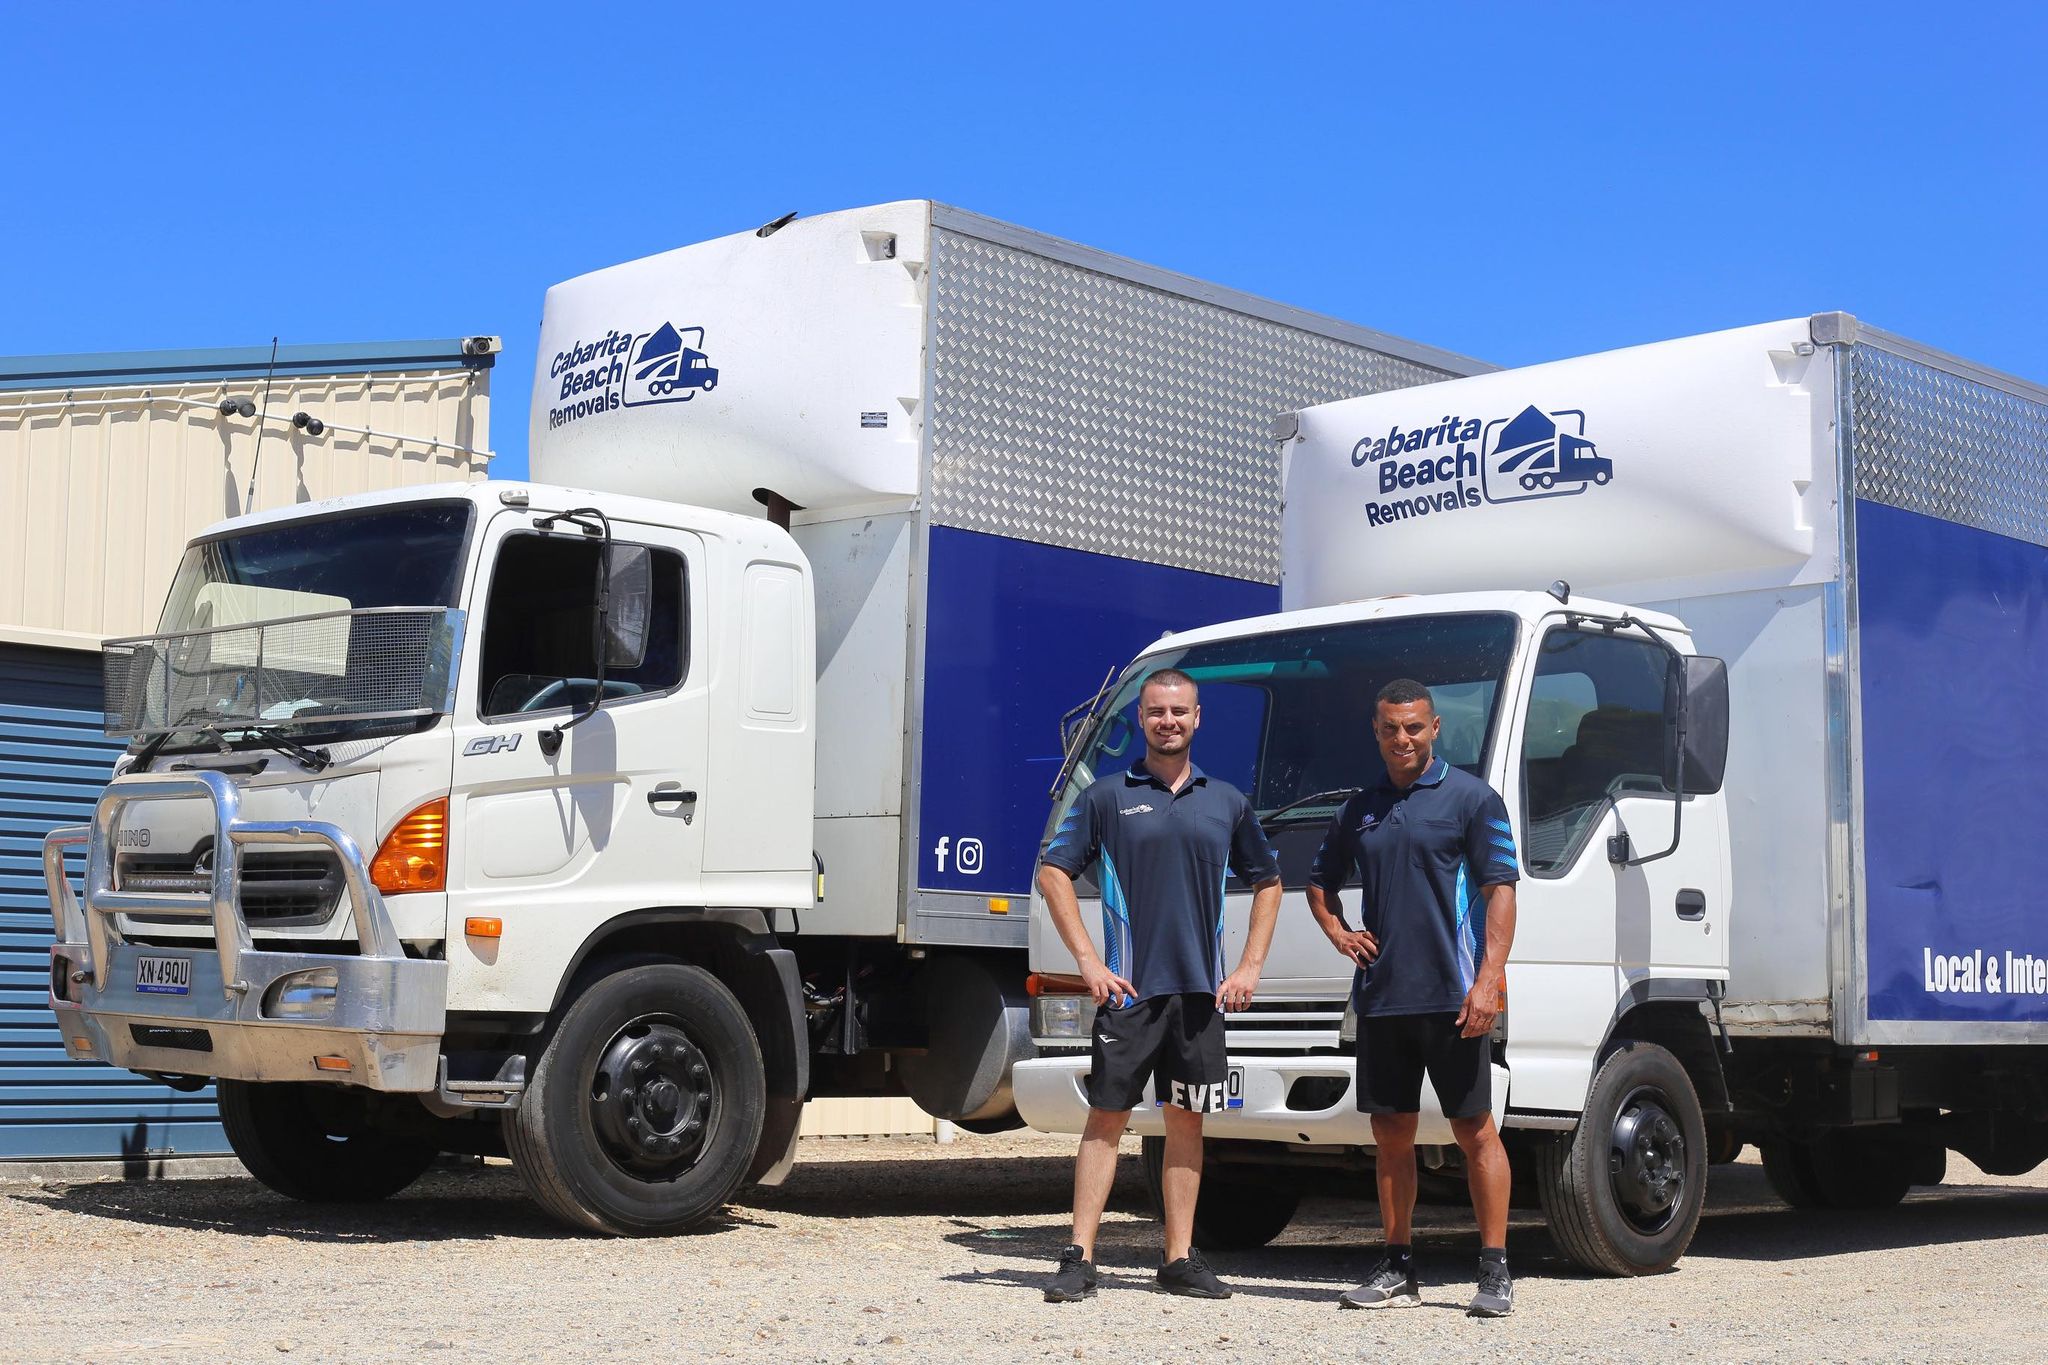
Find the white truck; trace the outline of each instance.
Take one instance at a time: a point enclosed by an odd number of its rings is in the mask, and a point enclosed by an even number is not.
[[[536,483],[447,486],[301,506],[221,523],[191,543],[155,635],[107,646],[108,728],[134,740],[91,825],[53,833],[44,856],[56,928],[50,995],[69,1053],[217,1090],[234,1150],[271,1187],[304,1199],[374,1199],[404,1187],[439,1151],[509,1152],[540,1203],[571,1224],[619,1233],[672,1232],[716,1209],[745,1180],[779,1179],[807,1096],[901,1094],[972,1129],[1015,1124],[1009,1067],[1029,1052],[1024,909],[1065,708],[1159,632],[1275,606],[1280,463],[1266,433],[1271,411],[1484,369],[1479,364],[919,200],[777,224],[583,276],[549,291],[541,330],[530,450]],[[83,895],[66,876],[83,852]]]
[[[1383,774],[1367,719],[1377,688],[1400,675],[1431,685],[1444,724],[1437,753],[1503,793],[1524,861],[1506,1012],[1494,1045],[1495,1114],[1512,1148],[1519,1197],[1541,1203],[1559,1247],[1584,1266],[1617,1275],[1659,1271],[1681,1256],[1700,1217],[1708,1165],[1756,1143],[1777,1193],[1799,1207],[1877,1207],[1942,1178],[1951,1149],[1998,1175],[2028,1171],[2048,1153],[2048,929],[2032,897],[2048,868],[2040,680],[2048,664],[2048,392],[1830,313],[1316,406],[1278,420],[1287,455],[1282,613],[1175,634],[1139,654],[1076,743],[1066,796],[1133,757],[1130,701],[1147,671],[1175,665],[1201,682],[1197,761],[1247,791],[1279,848],[1288,894],[1257,1002],[1229,1031],[1234,1109],[1214,1117],[1198,1227],[1210,1244],[1258,1245],[1284,1229],[1302,1188],[1370,1165],[1370,1123],[1354,1110],[1352,1062],[1340,1039],[1350,971],[1316,928],[1301,899],[1310,861],[1338,802]],[[1074,993],[1073,962],[1034,901],[1031,939],[1039,1058],[1016,1069],[1019,1110],[1035,1127],[1078,1131],[1092,1002]],[[1427,1164],[1454,1175],[1458,1156],[1441,1113],[1424,1113]],[[1230,897],[1231,953],[1241,944],[1250,894]],[[1156,1167],[1159,1119],[1134,1117]]]

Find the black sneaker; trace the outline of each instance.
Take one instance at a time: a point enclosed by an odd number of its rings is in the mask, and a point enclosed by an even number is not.
[[[1047,1302],[1072,1302],[1091,1297],[1096,1293],[1097,1273],[1095,1265],[1086,1259],[1078,1244],[1064,1248],[1059,1259],[1059,1269],[1044,1291],[1044,1297]]]
[[[1482,1258],[1480,1262],[1477,1291],[1467,1308],[1468,1315],[1478,1317],[1505,1317],[1513,1311],[1513,1284],[1506,1262]]]
[[[1349,1309],[1374,1309],[1396,1307],[1419,1306],[1421,1299],[1412,1261],[1397,1266],[1391,1258],[1383,1256],[1373,1268],[1364,1283],[1341,1294],[1339,1300],[1341,1307]]]
[[[1233,1292],[1221,1282],[1206,1263],[1199,1249],[1191,1248],[1188,1256],[1161,1266],[1156,1275],[1157,1282],[1166,1292],[1205,1299],[1228,1299]]]

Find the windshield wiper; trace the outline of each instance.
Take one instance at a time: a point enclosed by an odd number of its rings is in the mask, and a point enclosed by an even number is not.
[[[332,758],[328,752],[311,748],[286,737],[277,727],[255,727],[241,726],[236,728],[236,734],[243,736],[252,736],[260,740],[263,746],[273,748],[292,758],[309,771],[316,774],[332,766]]]
[[[1273,827],[1276,823],[1283,824],[1302,822],[1316,817],[1297,815],[1287,821],[1280,818],[1307,807],[1315,807],[1339,804],[1360,792],[1361,788],[1355,787],[1322,791],[1303,796],[1282,805],[1260,817],[1261,827]]]
[[[149,740],[137,754],[135,762],[128,771],[133,772],[146,772],[171,739],[179,734],[189,732],[187,728],[193,721],[199,721],[198,732],[211,734],[218,749],[227,752],[227,742],[209,725],[203,712],[188,711],[166,729]]]

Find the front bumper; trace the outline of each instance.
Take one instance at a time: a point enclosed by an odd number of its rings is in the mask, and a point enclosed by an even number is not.
[[[1231,1055],[1229,1064],[1243,1071],[1242,1106],[1204,1115],[1203,1136],[1319,1146],[1372,1146],[1370,1117],[1356,1110],[1354,1059],[1344,1055],[1317,1054],[1292,1057]],[[1086,1053],[1022,1061],[1013,1068],[1013,1089],[1019,1113],[1030,1126],[1044,1132],[1082,1132],[1089,1110],[1084,1087],[1091,1063]],[[1432,1089],[1424,1084],[1417,1142],[1432,1145],[1451,1144],[1455,1139]],[[1128,1128],[1142,1136],[1163,1135],[1164,1121],[1148,1087],[1148,1101],[1133,1109]],[[1506,1109],[1509,1077],[1505,1067],[1493,1066],[1493,1107],[1497,1122]]]
[[[55,925],[50,1000],[70,1056],[140,1071],[254,1081],[329,1081],[394,1092],[434,1091],[446,1013],[447,963],[407,957],[358,847],[346,832],[326,822],[255,822],[239,818],[239,790],[217,772],[116,778],[99,801],[93,824],[54,830],[44,842],[44,871]],[[256,951],[238,901],[240,850],[252,844],[316,844],[331,847],[344,871],[359,953]],[[132,802],[195,797],[211,800],[217,824],[213,889],[209,895],[121,892],[113,887],[114,836],[122,810]],[[137,913],[211,920],[214,943],[161,947],[133,944],[122,938],[117,919]],[[289,976],[310,971],[333,973],[332,1005],[318,1016],[281,1017],[271,989]],[[182,993],[137,989],[138,959],[187,959],[191,979]],[[86,894],[74,896],[65,868],[66,850],[86,848]]]

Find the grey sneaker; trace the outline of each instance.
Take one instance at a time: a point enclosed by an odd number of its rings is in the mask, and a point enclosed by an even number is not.
[[[1161,1266],[1156,1275],[1157,1282],[1166,1292],[1205,1299],[1226,1299],[1231,1297],[1231,1290],[1221,1282],[1206,1263],[1199,1249],[1191,1248],[1188,1256]]]
[[[1093,1263],[1087,1260],[1078,1245],[1070,1245],[1061,1252],[1058,1271],[1043,1291],[1046,1302],[1075,1302],[1095,1295],[1097,1286],[1097,1271]]]
[[[1383,1256],[1370,1273],[1364,1283],[1341,1294],[1339,1298],[1340,1307],[1351,1309],[1374,1309],[1396,1307],[1419,1306],[1421,1299],[1411,1260],[1405,1267],[1398,1266],[1388,1257]]]
[[[1494,1318],[1510,1315],[1513,1307],[1513,1284],[1506,1262],[1482,1258],[1480,1262],[1477,1290],[1467,1309],[1469,1316]]]

